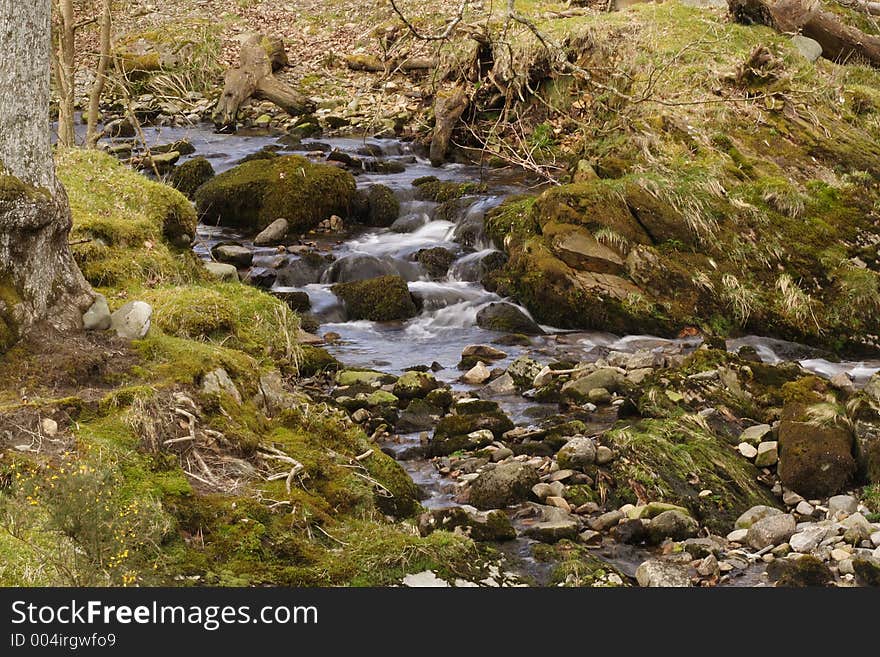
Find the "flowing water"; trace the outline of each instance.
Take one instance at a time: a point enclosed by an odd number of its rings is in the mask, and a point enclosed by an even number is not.
[[[201,225],[195,250],[202,258],[210,258],[210,247],[231,239],[255,250],[253,273],[271,269],[279,274],[272,289],[281,292],[296,290],[307,292],[323,333],[335,332],[340,338],[327,348],[349,367],[373,368],[397,374],[411,366],[439,364],[438,379],[451,383],[456,390],[469,388],[456,380],[461,373],[456,367],[463,348],[469,344],[489,344],[500,335],[476,326],[476,313],[487,304],[502,300],[480,284],[482,259],[499,255],[483,231],[483,215],[509,195],[529,190],[529,182],[524,174],[497,174],[462,165],[434,168],[407,144],[395,140],[332,139],[305,141],[297,152],[337,149],[370,163],[374,158],[403,162],[406,171],[396,174],[363,173],[356,178],[360,187],[380,183],[392,189],[401,203],[400,217],[391,228],[346,227],[350,232],[314,237],[315,247],[337,259],[333,265],[321,272],[304,265],[303,256],[261,247],[227,229]],[[649,336],[620,336],[598,332],[574,332],[545,327],[547,335],[534,338],[528,346],[505,346],[508,357],[496,364],[502,368],[524,352],[543,363],[556,359],[596,361],[610,351],[634,352],[643,349],[669,353],[687,353],[699,346],[699,338],[673,340]],[[381,323],[347,320],[344,309],[329,288],[334,282],[375,276],[395,272],[406,280],[421,309],[417,317],[404,322]],[[219,174],[240,159],[268,146],[279,147],[277,138],[269,136],[219,135],[204,127],[145,129],[151,142],[166,143],[185,138],[194,143],[196,154],[208,157]],[[727,342],[731,351],[748,344],[767,362],[797,361],[806,369],[827,378],[845,371],[859,385],[880,369],[880,362],[838,362],[808,347],[773,339],[750,336]],[[433,464],[420,456],[418,434],[402,435],[386,448],[394,453],[426,494],[425,507],[436,508],[453,505],[453,482],[441,476]],[[488,192],[461,200],[452,216],[436,217],[437,204],[414,199],[413,179],[431,175],[448,181],[485,183]],[[554,405],[538,405],[518,395],[494,397],[515,423],[525,425],[553,413]],[[454,251],[456,258],[444,280],[430,280],[413,257],[420,249],[442,247]],[[531,577],[540,582],[547,577],[547,567],[534,561],[529,554],[528,541],[518,540],[502,548]],[[606,546],[602,555],[631,577],[646,551],[626,546]],[[755,573],[748,570],[738,584],[755,584]]]

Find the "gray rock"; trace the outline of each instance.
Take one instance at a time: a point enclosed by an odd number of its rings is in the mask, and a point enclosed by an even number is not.
[[[238,267],[246,267],[250,266],[253,260],[253,252],[245,246],[225,244],[215,247],[211,252],[217,260],[235,265]]]
[[[795,508],[795,512],[803,516],[810,516],[814,513],[815,509],[813,506],[804,500],[801,500]]]
[[[620,510],[614,510],[605,513],[593,519],[588,522],[589,527],[595,531],[605,531],[618,524],[625,516]]]
[[[745,512],[740,516],[735,523],[735,529],[749,529],[753,524],[762,519],[772,515],[779,515],[783,512],[776,508],[764,505],[756,505]]]
[[[418,523],[419,531],[422,536],[426,536],[434,531],[439,530],[451,531],[460,528],[474,540],[479,541],[503,541],[515,538],[516,533],[506,513],[499,511],[482,512],[466,505],[464,506],[430,510],[418,517]]]
[[[861,513],[853,513],[840,523],[845,528],[844,535],[844,540],[853,545],[857,545],[862,541],[870,540],[870,537],[874,531],[873,527]]]
[[[778,545],[789,540],[796,531],[796,522],[793,516],[786,514],[773,514],[765,517],[750,525],[746,538],[746,543],[754,549],[759,550],[769,546]]]
[[[823,49],[820,43],[813,39],[802,35],[795,35],[791,37],[792,43],[803,57],[814,63],[818,58],[822,56]]]
[[[562,509],[551,506],[541,506],[541,520],[526,527],[524,531],[525,535],[536,540],[547,543],[554,543],[565,538],[573,540],[577,538],[580,527],[577,518]]]
[[[858,508],[858,501],[855,497],[848,495],[834,495],[828,501],[828,516],[831,517],[835,516],[837,512],[843,511],[847,514],[854,514]]]
[[[741,434],[739,440],[752,445],[758,445],[763,439],[771,430],[771,426],[767,424],[759,424],[745,429]]]
[[[228,282],[239,282],[239,276],[237,268],[233,264],[214,262],[208,262],[204,264],[205,268],[211,276],[221,281]]]
[[[288,233],[289,225],[286,219],[280,218],[274,221],[262,231],[253,239],[256,246],[267,246],[280,244],[284,241]]]
[[[101,294],[97,294],[94,301],[87,311],[83,315],[83,327],[86,331],[99,330],[106,330],[110,328],[112,320],[109,307],[105,297]]]
[[[644,561],[636,570],[636,578],[640,586],[645,587],[691,587],[687,564],[660,558]]]
[[[791,550],[801,553],[808,553],[817,548],[820,542],[824,540],[829,534],[834,532],[830,528],[816,525],[814,525],[792,535],[788,541]]]
[[[527,500],[533,486],[538,483],[538,475],[533,466],[517,461],[513,461],[499,464],[485,470],[471,483],[468,493],[468,502],[479,509],[492,509],[501,508]]]
[[[581,436],[577,436],[568,441],[557,453],[557,459],[560,467],[564,469],[581,469],[593,465],[596,459],[596,446],[592,439]]]
[[[219,368],[204,375],[202,382],[201,390],[205,394],[218,394],[223,393],[227,394],[240,404],[242,400],[240,393],[234,383],[229,376],[225,369]]]
[[[599,465],[604,465],[611,462],[614,458],[614,453],[608,446],[601,445],[596,448],[596,463]]]
[[[769,467],[775,465],[778,461],[778,441],[766,441],[760,443],[757,448],[757,453],[755,459],[755,465],[758,467]]]
[[[754,459],[757,455],[757,449],[752,445],[746,442],[741,442],[737,448],[740,454],[744,457],[748,459]]]
[[[111,315],[111,327],[120,337],[133,340],[144,338],[150,329],[153,310],[149,304],[141,301],[132,301],[124,305]]]
[[[484,358],[488,360],[497,360],[506,358],[507,354],[499,349],[487,345],[473,344],[465,347],[461,353],[462,358],[471,357]]]
[[[527,335],[543,335],[544,331],[525,312],[515,305],[504,302],[493,302],[484,307],[477,313],[476,322],[479,327],[489,330],[510,333],[519,333]]]
[[[744,543],[748,533],[748,529],[736,529],[728,534],[726,537],[727,540],[734,543]]]
[[[677,541],[695,537],[699,531],[699,525],[693,518],[678,511],[671,510],[663,512],[651,519],[648,528],[648,535],[652,543],[658,544],[667,538]]]
[[[481,362],[479,362],[461,377],[462,382],[472,385],[477,385],[485,383],[491,376],[491,371]]]
[[[589,401],[594,404],[599,405],[610,403],[612,399],[611,393],[606,388],[595,388],[590,390],[587,396]]]
[[[494,451],[493,450],[490,460],[493,462],[499,462],[504,460],[514,455],[513,451],[506,447],[502,447]]]
[[[625,378],[614,368],[603,368],[582,377],[568,382],[564,384],[561,391],[564,396],[578,403],[589,401],[589,395],[592,390],[602,388],[610,392],[619,392],[625,384]]]
[[[516,385],[509,374],[506,373],[489,382],[484,388],[489,394],[502,395],[511,394],[516,392]]]
[[[533,381],[542,370],[542,366],[534,360],[525,356],[520,356],[508,367],[507,373],[518,387],[525,388],[530,387]]]

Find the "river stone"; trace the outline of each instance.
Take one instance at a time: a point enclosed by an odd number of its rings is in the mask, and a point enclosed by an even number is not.
[[[237,268],[232,264],[216,262],[207,262],[203,265],[209,274],[209,275],[223,282],[239,282],[239,276]]]
[[[727,534],[726,539],[733,543],[744,543],[748,533],[748,529],[737,529]]]
[[[836,495],[829,498],[827,505],[829,518],[834,517],[837,513],[842,511],[849,515],[855,513],[858,508],[858,501],[855,497],[848,495]]]
[[[253,258],[253,254],[251,250],[244,246],[229,244],[222,244],[212,248],[212,253],[215,258],[220,261],[232,264],[238,267],[248,267],[252,264]]]
[[[577,403],[583,403],[589,401],[589,395],[592,390],[602,388],[609,392],[619,392],[625,384],[624,377],[614,368],[603,368],[564,384],[561,391],[565,397]]]
[[[468,496],[468,502],[479,509],[496,509],[519,503],[527,499],[533,486],[539,482],[538,474],[533,466],[517,461],[512,461],[498,464],[493,467],[487,467],[470,485]]]
[[[503,351],[488,345],[483,345],[473,344],[465,347],[461,352],[462,359],[469,357],[473,357],[490,360],[498,360],[506,358],[507,354]]]
[[[526,356],[520,356],[507,368],[507,373],[518,387],[523,388],[531,387],[532,383],[535,378],[542,370],[542,366],[534,360]]]
[[[393,392],[398,398],[405,399],[424,398],[433,390],[440,386],[433,374],[428,372],[408,371],[401,375],[394,385]]]
[[[794,552],[803,553],[808,553],[815,549],[821,542],[834,531],[830,528],[817,525],[813,525],[808,527],[801,531],[794,534],[789,538],[788,543],[790,547]]]
[[[124,305],[111,315],[111,327],[120,337],[133,340],[144,338],[150,329],[153,310],[149,304],[141,301],[131,301]]]
[[[106,330],[110,328],[112,322],[110,310],[108,304],[104,295],[96,294],[94,301],[87,311],[83,315],[83,327],[85,331],[102,330]]]
[[[505,432],[513,428],[513,424],[507,416],[494,404],[492,408],[475,413],[458,413],[444,417],[437,424],[433,436],[428,445],[428,452],[430,456],[444,456],[459,450],[472,450],[488,446],[493,440],[499,440]],[[492,438],[486,441],[475,442],[471,436],[484,429],[488,429],[492,434]]]
[[[758,452],[756,448],[752,444],[745,442],[741,442],[737,448],[740,454],[744,457],[751,460],[756,457]]]
[[[769,516],[782,514],[782,511],[774,507],[763,505],[757,505],[752,507],[739,516],[735,523],[735,529],[749,529],[754,523]]]
[[[777,441],[767,441],[759,444],[757,450],[754,463],[756,467],[770,467],[777,464],[778,458],[778,445]]]
[[[236,402],[241,403],[242,399],[240,393],[224,368],[218,368],[204,375],[201,388],[203,394],[210,395],[224,393],[233,398]]]
[[[544,331],[525,312],[515,305],[504,302],[493,302],[484,307],[477,313],[476,322],[480,328],[501,332],[529,335],[543,335]]]
[[[625,518],[624,513],[619,510],[612,510],[588,521],[588,524],[591,529],[595,531],[606,531],[617,524]]]
[[[422,267],[431,279],[438,280],[444,279],[448,272],[450,264],[456,259],[456,253],[442,247],[435,247],[420,250],[417,255],[417,260]]]
[[[321,281],[326,283],[358,281],[399,274],[397,268],[389,261],[370,254],[355,253],[340,258],[333,262],[326,270],[322,276]]]
[[[786,514],[768,515],[750,526],[745,540],[749,546],[757,550],[787,542],[796,530],[796,522],[793,516]]]
[[[279,218],[274,221],[257,235],[254,239],[255,246],[267,246],[279,244],[285,240],[289,226],[287,220],[283,218]]]
[[[592,439],[581,436],[577,436],[568,441],[557,453],[557,458],[560,468],[567,469],[582,469],[590,466],[594,464],[596,459],[596,446]]]
[[[641,587],[691,587],[691,582],[687,564],[662,558],[656,558],[644,562],[636,569],[636,579]]]
[[[771,432],[772,429],[770,425],[766,424],[760,424],[749,427],[742,431],[739,438],[740,442],[752,445],[756,445],[760,443],[767,434]]]
[[[284,288],[285,287],[301,288],[307,285],[320,282],[325,271],[330,267],[331,260],[317,252],[311,251],[301,252],[298,258],[289,262],[276,272],[276,286]]]
[[[490,394],[495,395],[506,395],[516,393],[516,386],[509,374],[506,373],[501,376],[494,379],[485,386],[484,390]]]
[[[396,425],[396,430],[401,433],[408,433],[420,431],[427,431],[433,428],[443,414],[442,409],[422,399],[413,399],[401,414]]]
[[[800,34],[796,34],[791,37],[791,41],[799,53],[810,62],[814,62],[822,56],[823,52],[822,46],[818,41]]]
[[[864,388],[864,393],[871,397],[876,401],[880,402],[880,372],[873,374]]]
[[[601,445],[596,448],[596,463],[599,465],[604,465],[610,463],[614,458],[614,453],[608,446]]]
[[[382,276],[377,278],[334,284],[330,291],[344,302],[349,319],[381,322],[403,320],[413,317],[417,314],[417,310],[405,280],[399,276]]]
[[[848,544],[857,545],[861,542],[869,540],[874,528],[861,513],[853,513],[840,523],[845,529],[843,538]]]
[[[590,403],[601,405],[610,403],[612,399],[611,393],[606,388],[595,388],[590,390],[587,396]]]
[[[490,379],[491,375],[491,371],[484,365],[482,361],[478,361],[476,365],[463,375],[462,375],[461,380],[465,383],[472,385],[479,385],[484,383]]]
[[[648,535],[652,543],[658,544],[667,538],[677,541],[695,537],[699,531],[699,524],[690,516],[678,511],[670,510],[661,513],[652,519],[648,525]]]
[[[795,512],[803,516],[811,516],[815,510],[814,506],[803,500],[795,506]]]
[[[565,510],[554,506],[541,506],[541,520],[526,527],[523,533],[530,538],[546,543],[554,543],[564,539],[577,540],[580,526],[578,520]]]
[[[442,509],[435,509],[422,514],[418,519],[418,527],[421,535],[426,536],[436,530],[451,531],[461,527],[474,541],[504,541],[516,538],[516,533],[506,513],[496,510],[485,512],[481,512],[470,506],[461,506]]]

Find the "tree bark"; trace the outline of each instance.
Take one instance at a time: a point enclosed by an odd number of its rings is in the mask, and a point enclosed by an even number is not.
[[[822,10],[818,0],[727,0],[730,12],[738,22],[746,24],[764,24],[784,33],[800,33],[817,41],[823,48],[823,57],[835,61],[845,62],[854,56],[863,58],[875,66],[880,66],[880,37],[867,34],[856,28],[842,23],[835,14]]]
[[[0,352],[36,328],[47,325],[60,331],[82,328],[82,311],[87,309],[93,297],[69,250],[68,241],[71,219],[66,193],[56,178],[50,143],[49,124],[51,28],[51,0],[35,0],[23,3],[19,0],[0,0],[0,40],[5,45],[0,54],[0,87],[5,91],[0,97],[0,248]]]
[[[435,126],[431,141],[429,155],[432,166],[439,167],[445,162],[447,152],[453,129],[467,107],[469,101],[463,87],[459,86],[447,94],[442,93],[437,95],[434,106],[435,120]]]
[[[59,21],[54,25],[53,36],[54,48],[52,62],[58,89],[59,103],[58,128],[58,144],[67,147],[75,146],[74,114],[75,110],[75,18],[72,0],[56,0],[56,5]]]
[[[266,100],[275,104],[292,116],[313,113],[316,108],[315,103],[305,96],[279,80],[273,74],[273,59],[278,62],[278,53],[270,56],[263,44],[263,37],[258,34],[251,34],[242,42],[239,66],[226,72],[224,89],[216,107],[213,118],[216,129],[222,132],[230,132],[235,130],[238,110],[244,102],[251,98]]]
[[[86,147],[95,148],[101,135],[97,129],[100,102],[106,82],[110,59],[112,17],[111,8],[111,0],[103,0],[102,9],[99,59],[96,71],[96,76],[90,92],[87,120],[87,126]]]

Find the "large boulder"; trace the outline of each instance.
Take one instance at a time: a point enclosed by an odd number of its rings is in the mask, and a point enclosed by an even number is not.
[[[332,166],[317,164],[297,155],[248,161],[216,176],[201,186],[195,193],[196,206],[203,222],[234,227],[251,232],[261,231],[278,218],[287,219],[291,231],[306,232],[333,215],[347,216],[355,201],[356,194],[355,181],[351,174]]]
[[[370,279],[382,276],[398,275],[397,270],[392,263],[387,260],[369,254],[355,253],[337,259],[327,270],[323,275],[321,281],[326,283],[347,282]]]
[[[403,320],[416,316],[417,311],[406,282],[400,276],[382,276],[377,278],[334,285],[331,289],[334,294],[344,302],[350,320],[388,321]]]
[[[518,460],[499,464],[480,473],[476,479],[471,483],[468,493],[468,502],[479,509],[498,509],[524,501],[529,497],[532,487],[540,481],[535,468]]]
[[[367,225],[379,227],[390,227],[398,217],[400,210],[400,203],[390,188],[377,184],[370,187],[366,192],[367,208]]]
[[[818,498],[830,496],[845,490],[856,471],[856,464],[853,454],[853,435],[848,429],[809,420],[808,414],[797,410],[786,409],[786,418],[779,424],[778,445],[779,454],[778,473],[783,485],[808,498]]]
[[[476,319],[477,325],[484,329],[502,332],[530,335],[539,335],[545,332],[528,315],[515,305],[504,302],[493,302],[481,309],[477,314]]]
[[[446,277],[450,266],[456,258],[455,253],[443,247],[436,247],[420,250],[417,254],[417,260],[429,277],[438,280]]]

